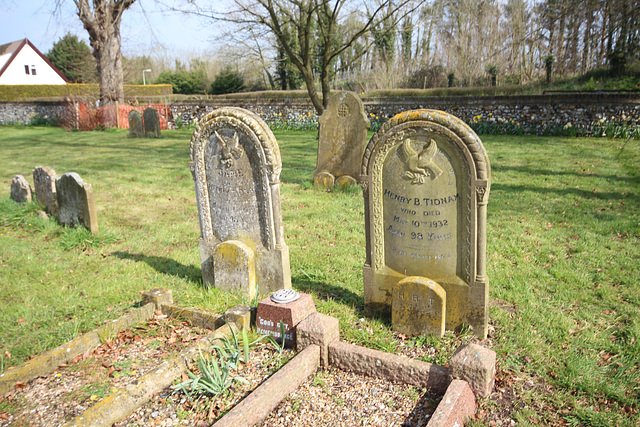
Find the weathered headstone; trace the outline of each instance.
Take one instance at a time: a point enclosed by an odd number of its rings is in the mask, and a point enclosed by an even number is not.
[[[396,115],[370,140],[363,157],[361,182],[365,201],[365,211],[367,254],[364,269],[365,306],[368,312],[380,312],[387,313],[391,311],[393,286],[408,275],[428,278],[439,284],[446,292],[446,329],[454,329],[465,323],[472,326],[477,336],[486,337],[488,321],[488,279],[486,273],[486,215],[490,181],[490,165],[485,149],[476,134],[460,120],[444,112],[432,110],[415,110]]]
[[[215,275],[215,283],[216,287],[229,291],[237,293],[252,300],[256,295],[255,253],[247,245],[240,241],[232,240],[228,240],[221,243],[214,248],[213,258]]]
[[[11,189],[10,198],[19,203],[32,202],[32,190],[29,184],[25,178],[21,175],[16,175],[12,178],[11,185]]]
[[[144,133],[146,137],[155,138],[160,138],[161,136],[160,118],[159,117],[158,111],[153,108],[146,108],[143,113],[143,119]]]
[[[128,116],[129,128],[129,133],[130,137],[138,138],[144,136],[142,116],[138,110],[131,110]]]
[[[220,253],[218,246],[225,242],[238,246],[237,240],[253,252],[256,284],[261,292],[270,292],[280,289],[291,288],[291,279],[288,247],[284,240],[280,199],[279,177],[281,172],[281,160],[276,140],[269,128],[256,114],[239,108],[224,108],[211,112],[200,121],[192,137],[190,152],[191,157],[190,168],[194,178],[201,230],[199,243],[203,280],[206,285],[218,286],[228,281],[222,277],[246,275],[251,262],[238,261],[234,266],[227,263],[216,262],[214,254]],[[249,289],[240,292],[251,294]],[[235,268],[239,271],[228,271]]]
[[[256,329],[259,334],[272,336],[277,342],[282,343],[283,338],[286,347],[295,349],[297,341],[296,327],[303,320],[316,311],[315,305],[310,294],[299,293],[291,289],[278,291],[271,296],[261,300],[258,304],[256,316]],[[282,329],[284,329],[284,338],[282,335]]]
[[[45,205],[47,211],[50,215],[57,216],[58,212],[58,205],[56,191],[56,182],[57,176],[54,170],[47,167],[39,166],[33,169],[34,188],[36,199],[41,203]]]
[[[446,306],[446,293],[442,287],[435,282],[423,277],[411,276],[400,281],[393,287],[392,312],[392,320],[393,330],[408,336],[425,335],[431,334],[441,338],[444,334],[445,328]]]
[[[362,158],[366,144],[367,133],[370,123],[366,116],[362,102],[354,92],[340,92],[331,97],[325,111],[319,119],[319,137],[316,169],[314,173],[314,185],[321,187],[332,187],[336,185],[343,186],[356,184],[359,176]]]
[[[95,205],[92,188],[90,184],[84,182],[77,173],[73,172],[65,174],[56,180],[56,185],[59,210],[57,217],[62,225],[70,227],[83,226],[93,233],[98,232],[98,225]]]

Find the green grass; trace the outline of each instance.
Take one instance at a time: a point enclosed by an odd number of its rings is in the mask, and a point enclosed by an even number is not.
[[[499,385],[517,391],[511,418],[524,425],[635,425],[639,423],[640,371],[640,145],[636,140],[483,136],[492,166],[492,187],[489,201],[487,268],[491,284],[490,345],[498,353]],[[172,288],[178,305],[199,307],[221,312],[241,302],[236,296],[202,288],[197,244],[199,230],[193,181],[188,168],[190,130],[166,131],[161,139],[129,139],[125,131],[69,133],[54,127],[4,127],[0,127],[0,195],[0,245],[0,346],[5,369],[119,316],[140,301],[140,292],[158,286]],[[283,159],[282,192],[285,239],[290,248],[293,288],[313,294],[317,309],[340,319],[342,339],[391,352],[400,345],[433,346],[439,351],[430,359],[442,364],[461,342],[471,339],[471,334],[448,333],[442,341],[422,336],[402,343],[391,333],[389,320],[364,316],[362,270],[365,253],[363,198],[359,190],[329,191],[312,188],[318,133],[311,131],[276,132]],[[36,205],[20,206],[8,199],[11,176],[22,173],[31,182],[31,170],[38,165],[50,166],[60,174],[75,171],[93,186],[101,232],[97,237],[62,228],[54,221],[36,217]],[[484,400],[481,407],[488,413],[498,410],[495,402]]]

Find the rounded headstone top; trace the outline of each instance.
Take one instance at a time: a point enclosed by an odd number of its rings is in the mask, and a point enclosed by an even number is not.
[[[296,291],[292,289],[280,289],[272,294],[270,298],[273,302],[282,304],[289,303],[295,301],[300,298],[300,294]]]

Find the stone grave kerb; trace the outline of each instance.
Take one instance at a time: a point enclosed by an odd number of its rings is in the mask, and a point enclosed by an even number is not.
[[[240,240],[255,252],[256,280],[259,292],[272,292],[279,289],[291,289],[291,279],[288,247],[285,242],[282,219],[280,189],[281,157],[275,136],[263,120],[254,113],[240,108],[231,107],[214,110],[199,121],[191,140],[189,165],[194,179],[201,232],[199,243],[203,280],[204,284],[215,286],[213,255],[217,245],[226,240]],[[236,179],[238,189],[228,185],[228,181]],[[242,169],[240,174],[234,172]]]
[[[365,207],[366,258],[363,270],[364,278],[365,310],[369,313],[391,314],[392,294],[393,285],[408,276],[428,277],[441,285],[447,293],[447,329],[454,329],[464,323],[472,325],[476,335],[483,337],[487,336],[489,281],[486,272],[486,228],[487,206],[491,178],[489,159],[481,141],[469,126],[459,119],[442,111],[424,109],[400,113],[384,124],[368,143],[363,157],[360,181],[363,192]],[[416,247],[411,232],[416,237],[456,241],[449,254],[435,252],[431,255],[420,254],[408,247]],[[446,226],[440,203],[452,209],[452,216],[449,220],[449,232],[439,234],[436,229],[421,234],[420,229],[411,227],[415,217],[416,225]],[[437,199],[432,196],[419,197],[419,193],[446,183],[450,180],[456,194],[443,194],[444,199]],[[441,165],[429,165],[429,156]],[[391,212],[392,203],[397,207],[398,216]],[[397,190],[386,184],[397,183]]]

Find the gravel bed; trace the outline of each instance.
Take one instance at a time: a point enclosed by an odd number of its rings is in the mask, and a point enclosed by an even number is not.
[[[270,426],[420,426],[425,426],[438,404],[442,396],[429,391],[405,384],[367,377],[335,368],[324,371],[319,371],[285,399],[278,406],[261,425],[265,427]]]

